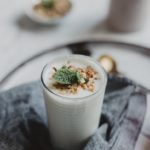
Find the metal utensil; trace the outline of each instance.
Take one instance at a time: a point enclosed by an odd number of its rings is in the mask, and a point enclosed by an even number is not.
[[[100,58],[98,60],[100,63],[104,68],[108,74],[118,74],[117,65],[116,61],[115,60],[112,56],[108,55],[105,54],[105,55],[100,56]]]
[[[107,54],[103,54],[105,55],[101,55],[98,59],[98,62],[103,66],[106,72],[110,75],[116,75],[120,77],[124,77],[125,75],[118,71],[117,67],[117,63],[115,59],[111,56]],[[150,90],[146,88],[142,85],[138,84],[134,81],[132,82],[136,83],[136,85],[140,87],[144,93],[150,93]]]

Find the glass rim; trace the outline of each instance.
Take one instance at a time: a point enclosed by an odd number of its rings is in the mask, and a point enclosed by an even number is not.
[[[50,66],[48,65],[59,58],[64,58],[69,56],[61,56],[63,57],[59,57],[54,59],[46,64],[43,68],[41,74],[41,82],[44,88],[50,93],[60,98],[65,99],[70,101],[70,100],[74,101],[75,100],[79,101],[80,100],[86,99],[93,96],[97,95],[100,91],[100,94],[102,90],[99,89],[92,94],[88,95],[89,96],[79,97],[71,97],[71,98],[64,96],[58,94],[49,89],[45,83],[43,77],[44,70],[45,70],[47,66]],[[98,67],[100,67],[103,72],[104,76],[104,83],[108,84],[107,83],[107,74],[103,67],[94,59],[88,56],[81,55],[75,54],[69,55],[71,57],[76,57],[74,56],[81,57],[82,57],[90,59],[90,61],[94,62]]]

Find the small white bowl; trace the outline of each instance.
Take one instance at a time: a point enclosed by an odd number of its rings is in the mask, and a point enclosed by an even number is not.
[[[32,20],[36,22],[41,24],[48,25],[56,24],[60,23],[61,20],[67,15],[69,11],[63,16],[53,18],[43,17],[39,15],[33,10],[33,6],[39,3],[41,0],[26,0],[25,12],[28,17]]]

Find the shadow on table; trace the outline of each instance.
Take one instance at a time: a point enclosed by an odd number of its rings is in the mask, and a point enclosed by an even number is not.
[[[105,19],[95,24],[95,26],[93,26],[93,28],[89,31],[92,33],[101,33],[99,32],[104,33],[114,33],[112,34],[116,33],[119,33],[128,34],[128,32],[125,32],[117,30],[111,26],[110,27],[108,19]]]
[[[16,25],[21,29],[23,30],[27,30],[35,32],[46,31],[47,30],[51,30],[55,29],[58,25],[57,24],[45,25],[38,23],[37,23],[33,21],[25,15],[22,15],[18,17],[17,20],[15,20]]]

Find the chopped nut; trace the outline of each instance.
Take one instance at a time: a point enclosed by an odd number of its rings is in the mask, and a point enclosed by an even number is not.
[[[71,69],[78,72],[79,74],[80,72],[81,78],[81,79],[79,83],[77,85],[77,83],[70,85],[62,85],[58,83],[55,83],[53,86],[59,90],[62,92],[60,93],[76,94],[79,90],[80,89],[88,90],[89,91],[94,92],[95,90],[95,80],[100,79],[96,76],[97,74],[97,73],[93,68],[89,66],[86,68],[79,68],[78,66],[78,68],[70,64],[64,65],[67,67],[70,69]],[[55,70],[57,70],[56,68]]]
[[[57,71],[56,67],[53,67],[53,69],[56,73]]]

